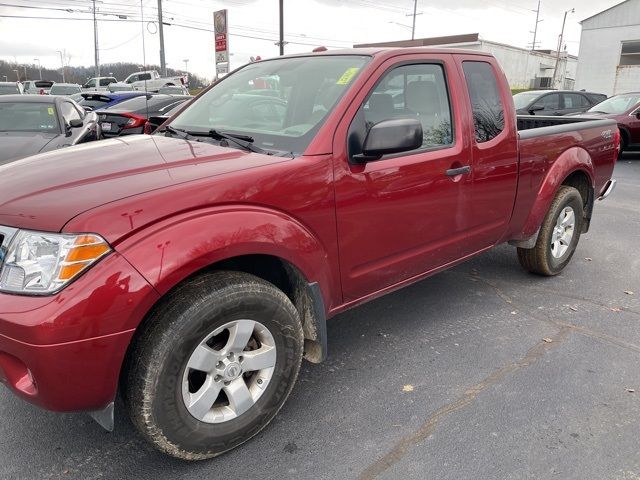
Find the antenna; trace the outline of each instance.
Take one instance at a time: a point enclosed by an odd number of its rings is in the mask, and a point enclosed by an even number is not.
[[[146,70],[146,55],[145,40],[144,23],[143,4],[143,0],[140,0],[141,20],[142,43],[143,51],[143,65]],[[148,99],[149,99],[147,87],[147,81],[145,76],[144,81],[145,97],[145,101],[146,117],[148,121],[149,115],[149,110]]]

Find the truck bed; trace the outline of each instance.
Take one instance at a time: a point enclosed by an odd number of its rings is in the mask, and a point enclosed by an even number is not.
[[[612,140],[617,132],[617,123],[612,120],[594,120],[578,117],[538,116],[517,116],[517,123],[519,142],[518,150],[519,158],[519,180],[513,218],[523,220],[529,215],[536,200],[542,193],[543,181],[558,160],[572,158],[572,164],[592,164],[597,177],[591,179],[596,197],[611,176],[617,156]],[[534,234],[537,227],[526,221],[520,225],[512,225],[512,239],[524,239]]]

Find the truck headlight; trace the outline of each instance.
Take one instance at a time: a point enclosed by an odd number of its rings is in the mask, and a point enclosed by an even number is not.
[[[112,250],[105,240],[95,234],[60,234],[26,231],[19,230],[15,235],[8,246],[5,257],[0,270],[0,291],[6,292],[37,295],[43,295],[55,293],[82,273],[103,256]]]

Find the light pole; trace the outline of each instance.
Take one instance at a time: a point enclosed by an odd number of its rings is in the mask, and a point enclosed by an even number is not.
[[[188,65],[189,59],[183,59],[183,61],[185,65],[185,73],[188,73]]]
[[[25,82],[28,78],[27,71],[27,69],[26,65],[23,66],[24,72],[24,76]]]
[[[93,8],[94,37],[94,49],[95,71],[95,76],[100,77],[99,53],[98,34],[98,27],[96,15],[96,0],[92,0]],[[101,3],[103,2],[98,2]]]
[[[551,83],[551,87],[555,89],[555,83],[558,67],[560,56],[560,51],[562,47],[563,37],[564,30],[567,16],[568,13],[575,13],[575,8],[565,11],[562,26],[561,33],[560,33],[555,64],[554,71]]]
[[[60,57],[62,69],[62,83],[65,83],[65,76],[64,65],[63,52],[61,51],[55,51],[60,54]]]
[[[16,73],[18,83],[20,81],[19,72],[19,71],[20,70],[16,69],[11,70]]]
[[[405,16],[411,16],[413,17],[411,31],[412,31],[412,35],[411,40],[415,40],[415,30],[416,16],[422,14],[422,12],[417,13],[417,0],[414,0],[413,10],[413,14],[408,14]]]
[[[35,59],[33,60],[38,62],[39,75],[39,79],[42,80],[41,63],[39,58],[33,58]]]
[[[3,77],[5,82],[8,81],[8,77],[5,75],[3,75]]]

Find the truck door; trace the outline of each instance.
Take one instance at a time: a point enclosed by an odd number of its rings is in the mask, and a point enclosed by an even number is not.
[[[518,154],[516,118],[513,103],[507,81],[492,57],[469,56],[458,56],[459,66],[467,86],[466,93],[471,112],[474,128],[470,132],[472,144],[472,203],[469,215],[469,227],[466,238],[473,249],[480,250],[496,244],[506,232],[510,221],[516,194],[518,175]]]
[[[424,56],[404,55],[402,64],[395,58],[382,65],[356,98],[342,121],[347,127],[338,127],[334,142],[336,209],[342,283],[345,301],[354,300],[437,268],[465,256],[463,239],[468,223],[467,213],[471,206],[470,143],[462,133],[472,127],[464,123],[465,115],[460,114],[460,94],[463,87],[450,55],[434,55],[425,60]],[[417,150],[384,156],[379,160],[363,163],[354,162],[352,156],[371,126],[383,120],[405,117],[420,119],[423,129],[423,145]]]

